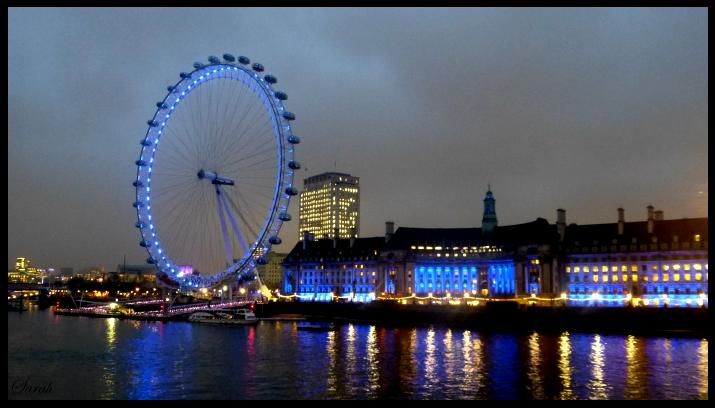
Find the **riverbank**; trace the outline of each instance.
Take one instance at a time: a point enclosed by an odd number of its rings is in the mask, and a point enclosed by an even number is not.
[[[348,321],[399,327],[433,325],[464,329],[476,329],[482,331],[506,331],[510,332],[533,331],[561,332],[565,330],[574,332],[681,336],[688,337],[708,337],[708,309],[666,308],[604,308],[582,307],[528,307],[508,302],[502,302],[483,307],[443,305],[404,305],[393,302],[375,302],[367,304],[304,302],[274,302],[256,306],[256,313],[259,318],[270,317],[281,314],[300,314],[312,319],[339,321]]]

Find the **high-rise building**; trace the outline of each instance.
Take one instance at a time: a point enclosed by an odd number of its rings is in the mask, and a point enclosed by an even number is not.
[[[303,233],[307,232],[318,238],[336,238],[336,231],[339,238],[359,237],[359,178],[343,173],[328,172],[304,179],[304,188],[300,195],[299,234],[302,241]]]

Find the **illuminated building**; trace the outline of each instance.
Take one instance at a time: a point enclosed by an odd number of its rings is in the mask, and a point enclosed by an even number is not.
[[[269,252],[267,258],[267,263],[264,265],[257,265],[257,271],[262,283],[271,290],[280,289],[280,285],[282,280],[282,269],[281,264],[286,256],[288,254]]]
[[[16,258],[16,266],[15,270],[18,272],[25,272],[28,267],[29,269],[29,266],[31,262],[28,258],[23,257],[20,257]]]
[[[624,209],[618,208],[618,223],[586,225],[570,225],[564,230],[561,278],[570,303],[574,305],[591,306],[621,306],[625,305],[687,307],[708,306],[708,218],[665,220],[662,211],[654,211],[653,206],[647,206],[647,221],[625,222]]]
[[[386,240],[382,237],[373,238],[327,239],[311,240],[308,236],[304,236],[302,242],[298,242],[283,262],[284,279],[282,293],[294,293],[302,300],[328,301],[337,300],[360,302],[367,302],[375,300],[378,287],[378,272],[383,271],[383,263],[379,257]]]
[[[341,173],[328,172],[304,179],[304,188],[300,195],[299,228],[301,234],[306,231],[320,238],[332,238],[337,235],[339,237],[359,236],[359,178]]]
[[[16,266],[14,271],[8,271],[8,282],[13,283],[42,283],[46,273],[45,269],[30,266],[31,262],[29,258],[19,257],[16,260]]]
[[[621,208],[617,223],[566,226],[566,211],[557,209],[557,221],[553,225],[541,217],[529,223],[498,227],[493,195],[489,190],[484,201],[484,215],[481,228],[400,228],[393,232],[393,222],[387,222],[385,237],[311,240],[308,234],[294,247],[283,263],[286,278],[282,290],[284,294],[296,294],[300,300],[331,300],[370,301],[377,298],[488,299],[536,299],[574,306],[635,306],[708,307],[707,218],[664,220],[662,212],[649,207],[647,221],[625,222]]]
[[[297,294],[301,300],[328,300],[340,297],[363,301],[370,301],[380,295],[399,297],[413,294],[443,296],[487,296],[493,298],[506,298],[527,294],[527,282],[535,281],[530,287],[534,293],[555,293],[554,258],[551,254],[556,238],[556,230],[544,219],[520,225],[498,227],[493,195],[490,190],[484,200],[485,206],[482,228],[400,228],[393,233],[394,224],[387,221],[385,237],[311,240],[308,234],[293,249],[284,262],[285,281],[283,292]]]

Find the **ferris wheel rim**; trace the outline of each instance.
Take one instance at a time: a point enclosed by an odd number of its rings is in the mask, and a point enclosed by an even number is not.
[[[257,73],[263,71],[263,65],[253,64],[253,72],[238,64],[247,64],[247,57],[239,57],[237,64],[232,62],[233,56],[225,53],[224,60],[229,62],[221,62],[215,57],[210,57],[207,65],[196,63],[192,72],[180,74],[180,80],[168,87],[168,94],[159,102],[141,144],[140,158],[135,162],[137,169],[135,188],[137,219],[136,227],[140,229],[141,237],[140,245],[144,247],[149,254],[148,263],[153,263],[159,271],[189,287],[205,286],[220,283],[230,276],[241,276],[249,268],[256,268],[256,253],[262,248],[262,256],[266,256],[273,244],[280,243],[278,235],[283,222],[290,219],[289,215],[285,216],[290,200],[290,196],[294,195],[293,178],[296,163],[293,159],[294,145],[299,139],[293,135],[290,123],[296,116],[286,110],[281,101],[287,98],[283,92],[273,90],[271,86],[277,80],[271,75],[261,76]],[[257,236],[250,244],[250,250],[222,271],[210,271],[210,275],[198,276],[186,276],[177,270],[178,265],[174,264],[170,255],[161,250],[161,242],[153,225],[151,205],[151,176],[154,158],[164,129],[171,119],[171,115],[186,96],[202,85],[219,78],[229,78],[237,80],[244,86],[252,89],[260,99],[273,127],[273,134],[277,143],[276,177],[270,209]],[[228,76],[220,76],[224,71]]]

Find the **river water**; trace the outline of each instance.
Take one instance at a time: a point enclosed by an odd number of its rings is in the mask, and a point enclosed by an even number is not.
[[[294,322],[262,322],[256,327],[238,327],[182,322],[152,322],[53,315],[49,310],[32,309],[24,313],[8,312],[8,399],[362,399],[385,398],[432,399],[708,399],[708,339],[571,333],[491,333],[443,328],[396,328],[347,323],[334,332],[297,332]]]

